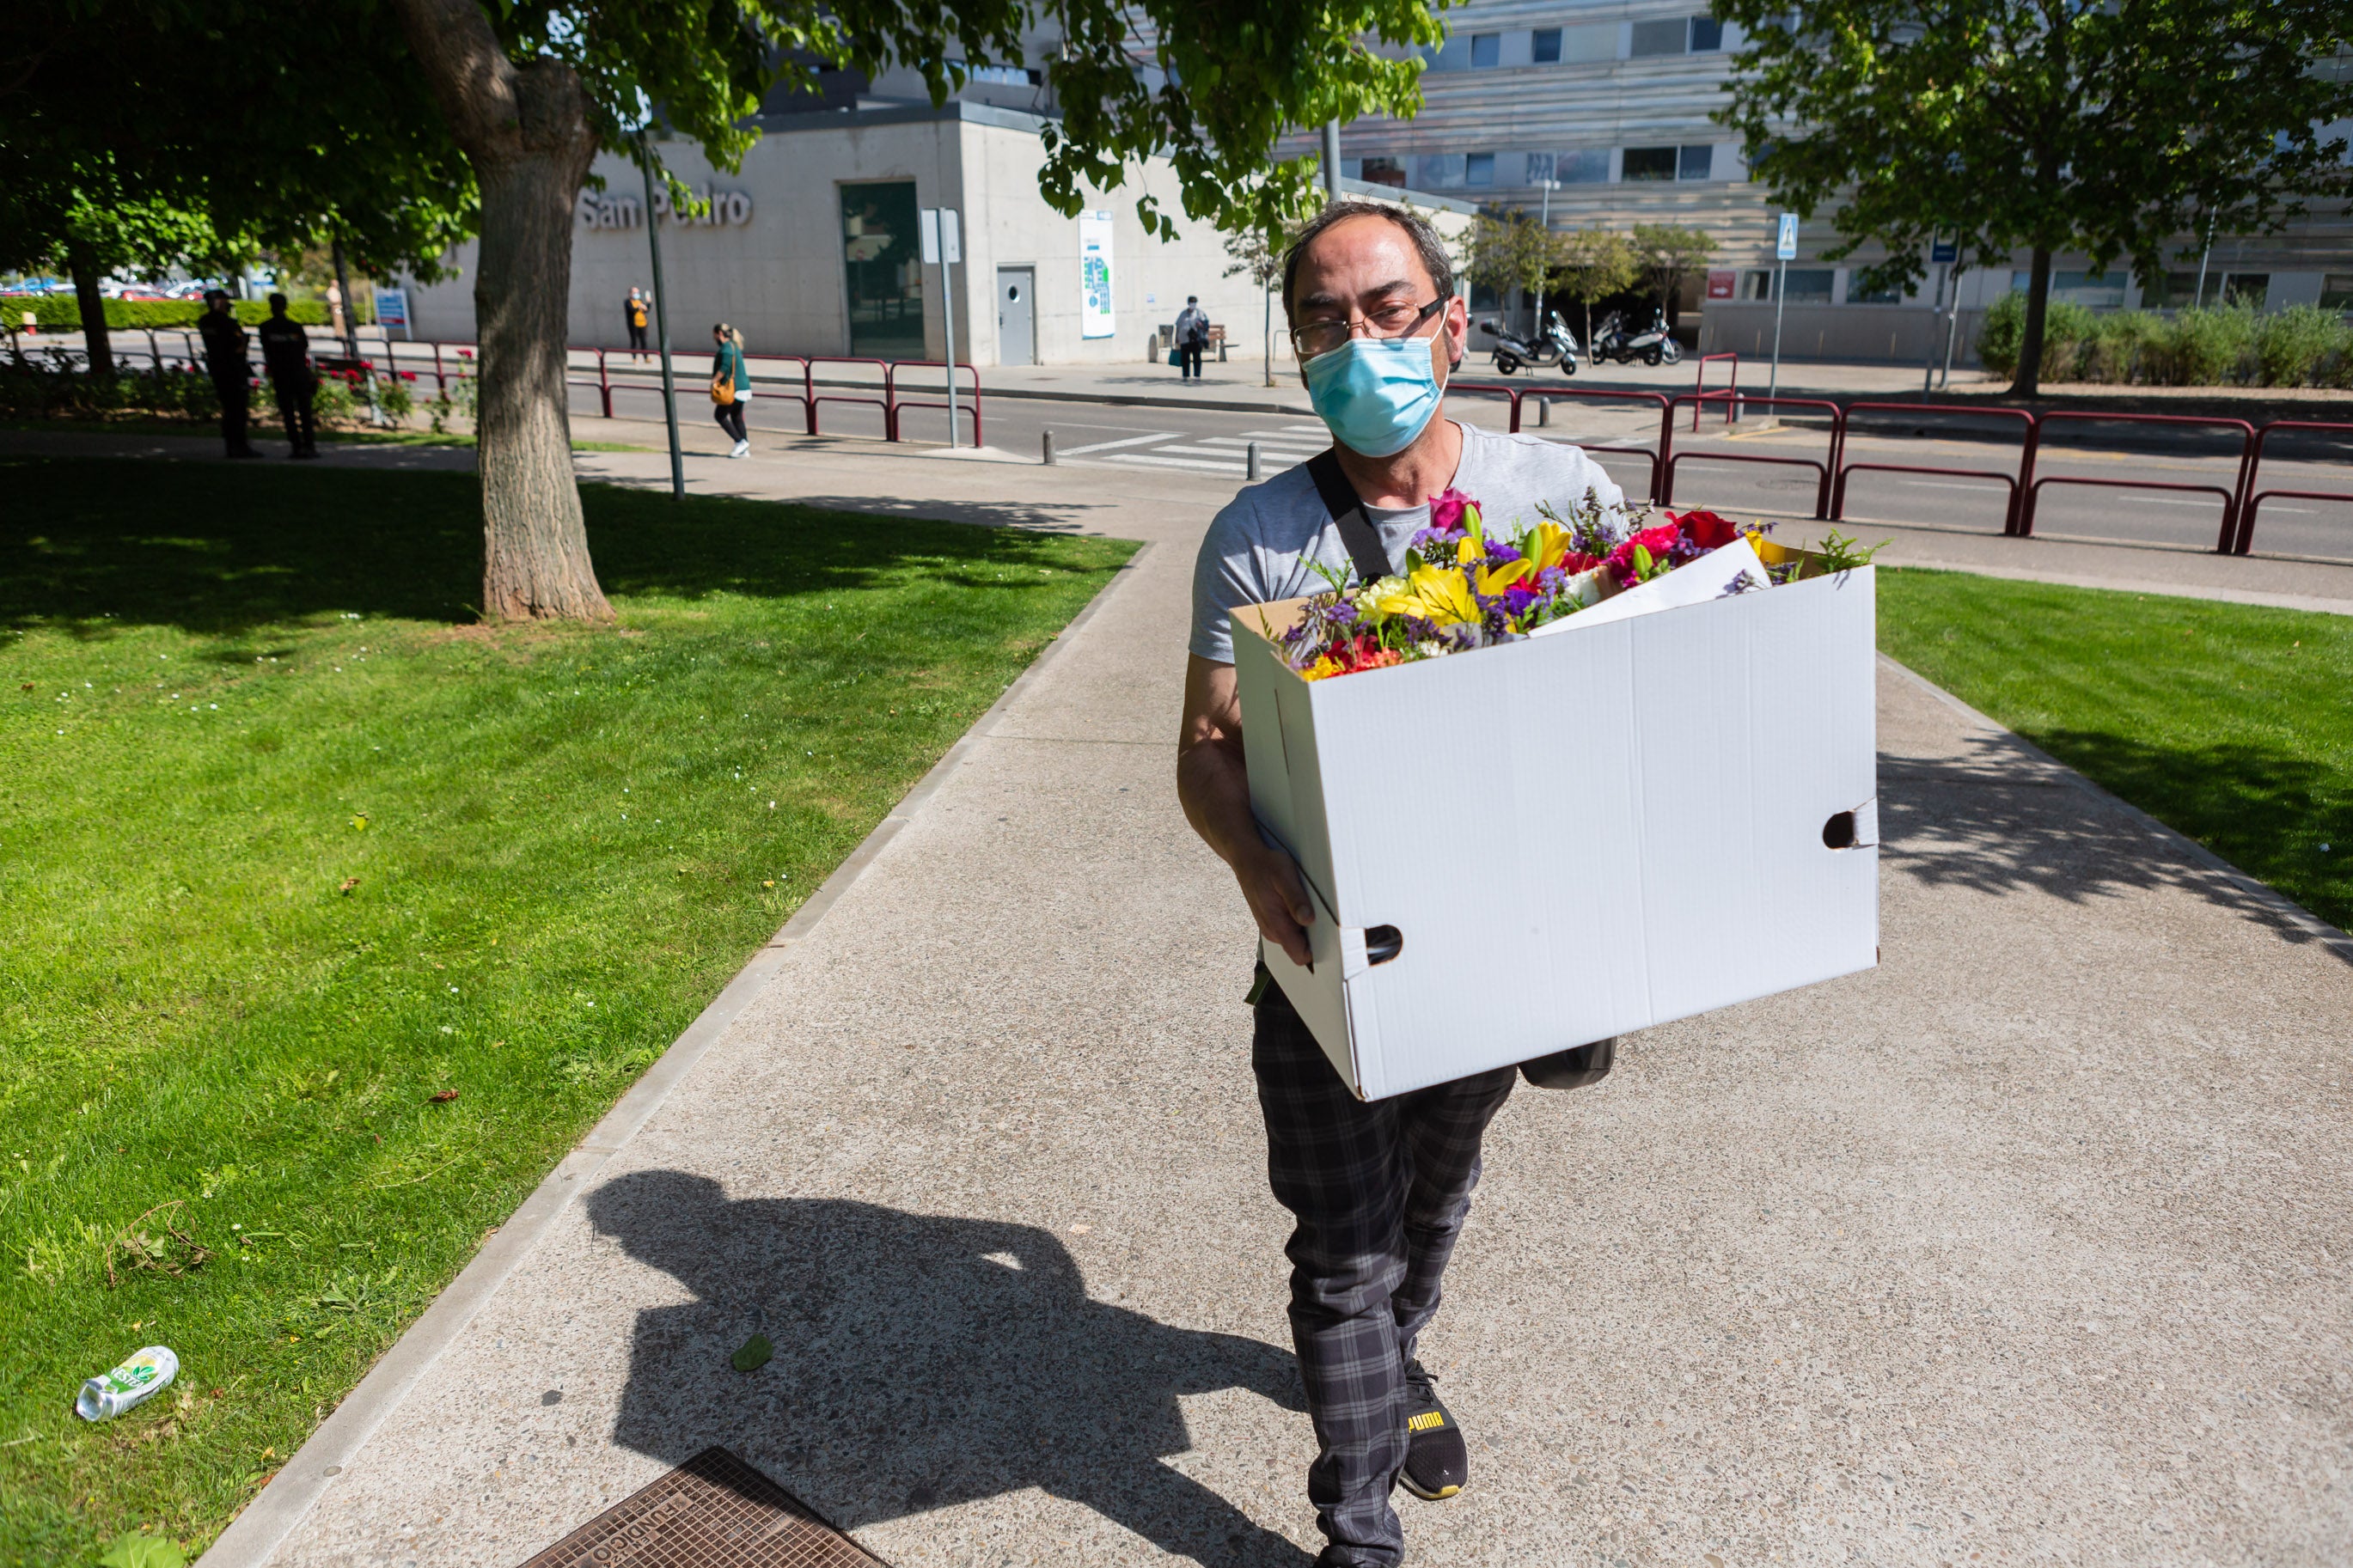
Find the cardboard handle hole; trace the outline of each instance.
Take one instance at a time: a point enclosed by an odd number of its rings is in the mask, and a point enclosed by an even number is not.
[[[1394,960],[1402,951],[1403,940],[1401,931],[1392,924],[1369,927],[1365,933],[1367,961],[1370,965],[1379,965]]]
[[[1854,847],[1857,837],[1855,814],[1852,811],[1842,811],[1829,816],[1822,830],[1822,840],[1826,847],[1834,850],[1842,850]]]

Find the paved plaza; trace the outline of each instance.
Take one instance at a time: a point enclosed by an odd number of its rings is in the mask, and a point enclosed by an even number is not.
[[[705,1446],[725,1444],[895,1564],[1306,1563],[1316,1541],[1301,1479],[1313,1446],[1287,1348],[1282,1215],[1270,1198],[1248,1058],[1250,928],[1229,879],[1183,823],[1171,776],[1192,548],[1228,488],[1204,476],[949,460],[817,442],[735,464],[696,458],[696,489],[1139,537],[1148,548],[561,1169],[213,1550],[208,1564],[511,1566]],[[1486,1177],[1423,1353],[1472,1437],[1472,1488],[1445,1504],[1401,1502],[1412,1562],[1428,1564],[2335,1563],[2353,1536],[2348,1453],[2353,944],[1901,670],[1882,665],[1883,957],[1877,970],[1631,1037],[1598,1089],[1516,1092],[1491,1134]],[[2081,567],[2199,591],[2180,556],[2081,547]],[[594,454],[582,470],[621,483],[663,482],[658,454]],[[2276,591],[2353,603],[2333,569],[2305,565]],[[761,1372],[734,1373],[728,1353],[756,1331],[777,1347]],[[334,460],[394,465],[450,458],[351,450]]]

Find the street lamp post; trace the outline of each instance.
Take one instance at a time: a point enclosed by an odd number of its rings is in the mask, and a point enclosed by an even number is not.
[[[1547,177],[1539,182],[1543,193],[1540,203],[1540,230],[1548,239],[1549,234],[1548,205],[1550,193],[1560,184],[1556,178]],[[1540,288],[1537,300],[1532,306],[1531,332],[1535,334],[1542,332],[1542,291]]]
[[[667,331],[666,302],[649,152],[643,129],[638,132],[638,155],[645,193],[645,216],[649,239],[653,295],[671,474],[673,499],[684,499],[682,462],[670,337]]]

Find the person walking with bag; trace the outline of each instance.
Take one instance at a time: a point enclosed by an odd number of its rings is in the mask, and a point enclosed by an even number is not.
[[[1282,295],[1303,383],[1335,444],[1325,453],[1240,492],[1212,521],[1196,562],[1194,615],[1176,767],[1179,800],[1193,828],[1230,868],[1261,938],[1303,966],[1311,962],[1307,928],[1319,917],[1296,861],[1261,835],[1250,801],[1233,651],[1233,610],[1312,593],[1350,569],[1367,581],[1390,574],[1442,493],[1460,489],[1499,523],[1533,516],[1542,502],[1570,509],[1588,497],[1622,515],[1621,491],[1580,449],[1444,418],[1444,389],[1467,351],[1468,318],[1443,241],[1419,216],[1372,202],[1327,205],[1285,255]],[[1305,1480],[1325,1542],[1317,1568],[1392,1568],[1404,1560],[1403,1529],[1389,1499],[1396,1486],[1431,1501],[1456,1496],[1469,1481],[1469,1446],[1418,1352],[1440,1303],[1440,1280],[1466,1220],[1486,1129],[1521,1076],[1546,1087],[1575,1087],[1608,1070],[1607,1041],[1368,1103],[1349,1090],[1289,998],[1261,963],[1248,999],[1255,1007],[1251,1056],[1274,1198],[1293,1215],[1289,1317],[1318,1450]]]
[[[632,286],[624,303],[625,320],[630,350],[635,361],[643,361],[648,350],[648,305],[638,288]]]
[[[1198,380],[1202,378],[1203,352],[1208,341],[1209,322],[1206,314],[1198,307],[1197,296],[1188,296],[1185,309],[1176,319],[1172,333],[1179,356],[1180,380]]]
[[[292,449],[290,455],[297,459],[315,459],[319,455],[316,448],[314,401],[317,383],[309,354],[307,332],[289,318],[287,295],[276,291],[268,296],[271,315],[258,330],[267,374]]]
[[[710,388],[716,423],[734,440],[729,457],[735,458],[747,457],[750,451],[744,410],[752,395],[752,383],[744,360],[744,341],[741,333],[724,322],[714,325],[713,335],[716,351]]]

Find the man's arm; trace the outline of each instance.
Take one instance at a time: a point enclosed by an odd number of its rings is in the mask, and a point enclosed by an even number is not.
[[[1267,844],[1260,833],[1250,802],[1236,676],[1233,666],[1193,656],[1188,659],[1177,762],[1178,799],[1193,828],[1231,868],[1262,934],[1303,967],[1312,963],[1305,928],[1314,919],[1314,909],[1297,868],[1288,854]]]

